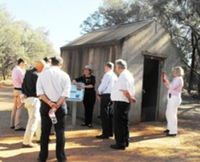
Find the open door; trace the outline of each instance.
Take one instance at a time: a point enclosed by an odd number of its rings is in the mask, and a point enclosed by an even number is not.
[[[151,58],[145,57],[144,60],[144,64],[143,83],[143,88],[142,103],[142,107],[141,120],[144,121],[155,121],[156,119],[157,100],[158,98],[158,89],[159,71],[159,60],[158,60]]]

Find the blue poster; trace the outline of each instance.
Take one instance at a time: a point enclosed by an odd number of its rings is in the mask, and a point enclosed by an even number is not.
[[[84,83],[78,83],[80,88],[79,88],[76,88],[78,87],[74,84],[71,85],[71,89],[70,96],[67,100],[70,101],[79,102],[83,101],[84,93],[84,89],[81,88],[82,87],[84,86]]]

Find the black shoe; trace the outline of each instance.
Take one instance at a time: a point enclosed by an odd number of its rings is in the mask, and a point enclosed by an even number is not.
[[[125,142],[126,145],[124,146],[129,147],[129,140],[126,140],[126,144]]]
[[[16,127],[12,126],[11,125],[10,129],[14,129]]]
[[[167,129],[164,131],[162,132],[166,133],[169,133],[169,130]]]
[[[125,146],[122,146],[115,144],[110,146],[112,149],[121,150],[125,150]]]
[[[15,131],[25,131],[27,129],[23,128],[17,128],[19,129],[15,129]]]
[[[67,160],[68,159],[60,160],[58,158],[58,162],[66,162]]]
[[[90,128],[93,128],[93,125],[91,124],[86,125]]]
[[[34,142],[38,143],[36,144],[40,144],[40,140],[38,140]]]
[[[46,160],[42,160],[39,158],[38,157],[37,162],[46,162]]]
[[[171,134],[167,133],[166,136],[174,137],[178,134]]]
[[[51,135],[56,135],[56,133],[55,132],[51,132],[50,135],[53,136]]]
[[[86,123],[82,123],[81,126],[87,126],[87,124]]]
[[[98,139],[109,139],[109,137],[104,135],[100,135],[95,137]]]
[[[33,148],[39,146],[36,144],[22,144],[22,148]]]

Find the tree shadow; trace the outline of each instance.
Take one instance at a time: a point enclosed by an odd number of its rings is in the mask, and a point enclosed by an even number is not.
[[[166,138],[166,134],[162,133],[160,133],[158,134],[145,135],[141,136],[131,137],[130,139],[130,143],[133,142],[137,142],[149,140],[155,139]]]

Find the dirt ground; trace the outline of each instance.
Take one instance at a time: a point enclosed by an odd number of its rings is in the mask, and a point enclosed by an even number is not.
[[[114,143],[114,139],[104,140],[98,140],[94,137],[100,133],[100,126],[95,125],[94,129],[87,129],[80,127],[80,120],[75,128],[71,128],[71,119],[68,115],[67,122],[66,137],[67,139],[65,147],[68,161],[71,162],[113,162],[111,161],[120,162],[144,162],[148,161],[163,162],[186,162],[190,161],[195,162],[200,162],[200,103],[196,100],[190,100],[186,99],[179,109],[179,135],[176,137],[167,137],[161,132],[165,129],[166,122],[148,122],[135,125],[131,125],[130,132],[130,147],[124,151],[116,151],[109,148],[110,144]],[[12,88],[0,88],[0,161],[5,162],[35,162],[38,156],[39,146],[35,148],[21,148],[23,133],[14,131],[9,128],[10,113],[12,108]],[[56,161],[55,156],[55,137],[51,135],[51,142],[49,146],[49,157],[48,161],[52,162]],[[25,109],[23,111],[23,125],[25,126],[27,118],[27,113]]]

